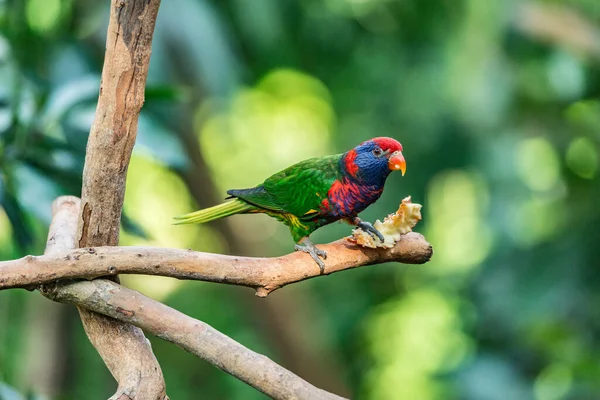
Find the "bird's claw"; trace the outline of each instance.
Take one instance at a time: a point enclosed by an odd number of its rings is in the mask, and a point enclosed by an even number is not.
[[[327,252],[323,250],[319,249],[315,246],[315,251],[317,255],[324,259],[327,259]]]
[[[369,234],[374,238],[377,237],[382,243],[386,241],[383,235],[369,222],[364,221],[360,221],[357,223],[357,227],[361,228],[361,229]]]
[[[308,253],[318,265],[320,269],[320,273],[324,275],[324,270],[325,266],[323,260],[320,258],[327,259],[327,253],[323,250],[318,249],[311,241],[306,240],[301,243],[295,244],[295,250],[303,252]]]

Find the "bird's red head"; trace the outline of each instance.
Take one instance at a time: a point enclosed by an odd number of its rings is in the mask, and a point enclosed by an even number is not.
[[[386,137],[379,137],[369,140],[377,145],[384,151],[389,151],[390,154],[398,151],[402,151],[403,149],[402,145],[396,140],[392,138]]]
[[[391,171],[400,170],[404,176],[406,168],[406,163],[402,153],[402,146],[397,140],[386,137],[379,137],[365,141],[346,153],[343,159],[345,169],[351,176],[355,177],[360,176],[361,180],[368,182],[378,182],[382,179],[383,183]]]
[[[386,137],[378,137],[362,143],[365,144],[372,143],[378,147],[382,152],[388,156],[388,166],[390,170],[400,170],[404,176],[406,169],[406,162],[402,153],[403,148],[401,144],[396,140],[392,138]]]

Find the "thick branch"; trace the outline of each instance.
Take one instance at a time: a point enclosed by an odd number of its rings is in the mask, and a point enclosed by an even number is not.
[[[185,315],[171,308],[144,296],[137,292],[106,280],[97,280],[89,282],[60,282],[43,286],[39,289],[45,296],[56,301],[73,304],[115,318],[127,324],[133,324],[177,345],[236,377],[275,399],[340,399],[342,398],[317,388],[265,357],[250,350],[206,324]],[[71,197],[60,197],[53,205],[54,218],[51,225],[45,254],[49,256],[58,254],[73,247],[79,204],[79,199]],[[146,391],[135,393],[123,393],[127,398],[151,399]]]
[[[87,145],[83,179],[80,218],[77,234],[78,242],[77,247],[114,245],[118,245],[121,214],[124,199],[126,175],[137,133],[138,117],[144,102],[145,86],[150,59],[152,40],[160,0],[112,0],[111,14],[108,28],[107,43],[98,103],[94,120]]]
[[[192,353],[245,382],[274,399],[305,399],[309,400],[330,399],[343,399],[338,396],[319,389],[264,356],[252,351],[203,322],[192,318],[174,309],[148,298],[137,292],[106,280],[96,280],[88,282],[80,282],[73,284],[59,283],[45,286],[45,295],[57,301],[81,306],[137,326]]]
[[[152,40],[160,0],[111,0],[111,9],[99,99],[94,120],[88,140],[83,176],[82,197],[77,234],[77,247],[118,245],[120,222],[124,198],[126,175],[137,132],[138,116],[144,102],[145,86],[150,59]],[[119,384],[118,392],[112,397],[117,398],[161,399],[165,397],[165,384],[161,369],[141,330],[131,325],[79,308],[82,323],[90,340]]]
[[[319,268],[307,254],[297,252],[275,258],[257,258],[220,255],[186,250],[145,247],[99,247],[80,249],[49,256],[29,256],[19,259],[0,263],[0,289],[30,286],[67,278],[82,278],[91,279],[109,274],[137,274],[158,275],[184,279],[208,281],[252,287],[257,290],[257,295],[263,297],[275,290],[288,284],[319,276]],[[399,262],[411,264],[426,263],[432,256],[432,248],[422,235],[413,232],[403,236],[394,248],[388,250],[363,248],[348,242],[344,239],[332,243],[318,246],[328,252],[325,271],[327,274],[362,266],[386,262]]]
[[[111,399],[123,400],[136,398],[143,399],[167,399],[165,392],[165,386],[161,371],[148,371],[156,361],[151,348],[140,329],[136,328],[129,331],[131,334],[120,335],[120,331],[115,333],[117,337],[100,335],[90,340],[97,340],[94,344],[98,350],[115,352],[114,364],[107,364],[113,373],[117,373],[119,385],[117,392]],[[59,197],[52,205],[53,219],[49,229],[48,239],[45,252],[46,256],[56,255],[74,248],[75,244],[75,236],[80,206],[80,199],[70,196]],[[116,322],[105,315],[93,313],[85,308],[79,308],[80,313],[94,317],[87,320],[88,328],[100,331],[107,328],[102,325],[105,320],[109,323]],[[83,289],[77,284],[63,285],[65,292],[72,295]],[[119,354],[124,355],[132,349],[140,350],[119,359]],[[59,296],[61,290],[53,286],[53,296]],[[46,296],[47,289],[43,285],[39,291]],[[159,382],[151,380],[157,376],[161,378]],[[119,322],[128,328],[133,326]]]

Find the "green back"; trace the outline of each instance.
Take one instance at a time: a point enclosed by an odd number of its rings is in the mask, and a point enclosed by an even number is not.
[[[327,193],[335,180],[341,179],[342,175],[339,164],[342,154],[309,159],[293,165],[267,178],[263,184],[257,188],[244,191],[230,192],[240,198],[265,209],[283,213],[289,213],[301,218],[311,218],[319,215],[319,208],[323,199],[327,197]]]

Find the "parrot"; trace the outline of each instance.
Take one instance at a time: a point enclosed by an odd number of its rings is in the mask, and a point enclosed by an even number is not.
[[[226,201],[217,205],[174,218],[176,224],[204,223],[237,214],[263,213],[278,220],[288,226],[295,244],[295,250],[308,253],[317,264],[322,275],[325,267],[323,260],[327,259],[327,253],[316,247],[309,237],[312,232],[325,225],[342,220],[363,230],[372,236],[384,241],[383,235],[370,223],[358,218],[358,214],[372,204],[381,196],[387,178],[392,171],[401,171],[403,177],[406,170],[406,162],[402,152],[404,147],[396,140],[388,137],[378,137],[363,142],[345,153],[308,159],[297,163],[269,177],[261,184],[252,188],[228,190]]]

